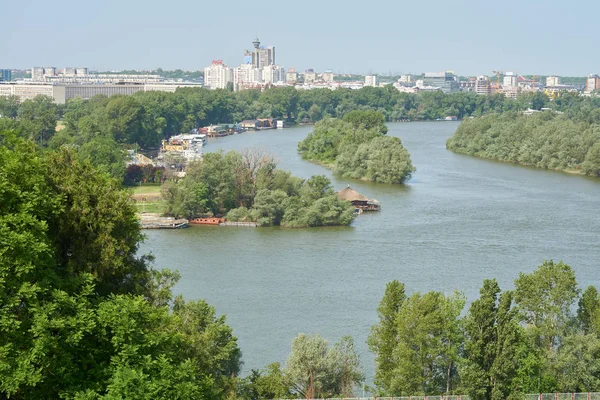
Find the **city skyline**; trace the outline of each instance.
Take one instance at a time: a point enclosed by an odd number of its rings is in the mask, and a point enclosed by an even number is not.
[[[344,7],[307,0],[300,11],[270,0],[257,11],[251,5],[239,2],[225,9],[219,4],[197,4],[187,0],[176,0],[168,13],[157,1],[125,3],[108,0],[92,12],[82,13],[76,2],[67,0],[60,9],[44,7],[42,1],[32,0],[25,6],[13,2],[4,6],[6,17],[0,29],[0,34],[11,39],[0,42],[1,67],[26,69],[39,65],[82,65],[98,71],[134,69],[169,69],[200,70],[214,59],[221,59],[230,66],[243,63],[243,53],[257,35],[265,46],[277,46],[278,64],[301,71],[311,67],[320,72],[329,69],[339,73],[412,73],[452,70],[461,75],[489,74],[494,70],[518,71],[524,74],[583,76],[600,71],[600,54],[591,50],[597,48],[593,24],[580,23],[584,16],[600,13],[600,4],[586,0],[574,7],[557,0],[546,1],[543,8],[535,1],[507,0],[500,5],[483,5],[474,0],[463,0],[450,7],[444,2],[433,0],[426,5],[384,2],[366,18],[358,2],[347,3]],[[253,18],[262,18],[259,27],[252,23]],[[63,18],[69,18],[69,24],[58,24]],[[220,12],[224,18],[211,18]]]

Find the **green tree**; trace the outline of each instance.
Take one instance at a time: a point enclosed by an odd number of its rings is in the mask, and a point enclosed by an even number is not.
[[[32,100],[25,100],[18,109],[18,118],[29,133],[28,138],[33,140],[42,145],[46,145],[55,133],[57,120],[57,107],[53,102],[52,98],[45,96],[38,96]]]
[[[578,322],[585,333],[595,333],[600,336],[600,296],[597,290],[594,286],[589,286],[584,292],[579,300],[577,315]]]
[[[383,297],[379,305],[377,310],[379,318],[379,323],[371,328],[371,334],[368,339],[369,348],[375,355],[375,363],[376,367],[375,376],[375,383],[381,393],[388,393],[390,389],[393,371],[395,368],[395,360],[393,354],[395,348],[397,344],[397,338],[398,332],[396,318],[406,300],[404,285],[395,279],[387,284]]]

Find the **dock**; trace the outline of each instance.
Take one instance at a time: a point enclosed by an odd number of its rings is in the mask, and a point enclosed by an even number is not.
[[[158,214],[152,213],[145,214],[140,214],[139,217],[141,229],[177,229],[184,228],[189,226],[189,221],[186,219],[178,219],[171,217],[162,217]]]

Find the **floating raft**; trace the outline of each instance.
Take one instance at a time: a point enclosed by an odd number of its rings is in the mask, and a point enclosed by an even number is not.
[[[184,228],[189,226],[189,221],[186,219],[176,219],[172,217],[162,217],[156,214],[142,214],[139,216],[141,227],[141,229],[177,229]]]

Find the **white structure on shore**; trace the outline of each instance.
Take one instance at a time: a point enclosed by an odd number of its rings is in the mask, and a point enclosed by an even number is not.
[[[222,60],[213,60],[212,64],[204,69],[204,85],[211,89],[225,89],[228,83],[234,81],[234,76],[233,69],[228,67],[224,64]]]
[[[379,77],[375,75],[368,75],[366,76],[365,77],[365,81],[364,86],[367,87],[378,87],[379,85]]]

